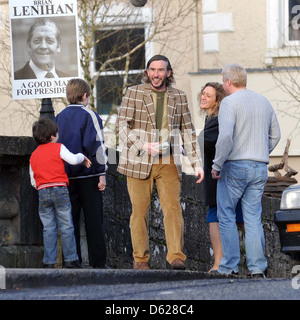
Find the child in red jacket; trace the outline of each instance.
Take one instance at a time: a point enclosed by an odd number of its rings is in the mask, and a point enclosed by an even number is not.
[[[71,153],[63,144],[57,143],[58,137],[58,124],[47,118],[43,118],[33,124],[33,136],[38,145],[37,149],[32,154],[30,160],[30,175],[32,185],[38,190],[39,198],[39,215],[43,225],[44,256],[43,261],[43,268],[53,268],[57,261],[57,232],[59,227],[61,234],[62,247],[64,258],[64,268],[80,268],[81,266],[78,260],[71,210],[68,188],[69,181],[65,169],[65,161],[71,164],[76,165],[81,163],[90,168],[91,163],[88,158],[81,153],[75,154]]]

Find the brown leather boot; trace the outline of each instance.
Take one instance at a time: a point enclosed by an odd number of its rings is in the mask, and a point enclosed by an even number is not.
[[[135,269],[148,270],[150,269],[147,263],[148,262],[141,262],[133,261],[133,268]]]
[[[180,259],[178,258],[174,260],[171,264],[171,269],[174,270],[185,270],[186,268],[184,262]]]

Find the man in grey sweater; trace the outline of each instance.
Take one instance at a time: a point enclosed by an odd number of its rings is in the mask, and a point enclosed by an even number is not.
[[[267,167],[269,160],[269,155],[276,146],[280,139],[280,129],[276,115],[270,103],[265,97],[246,88],[247,82],[247,75],[245,69],[236,63],[224,66],[222,73],[224,90],[229,95],[222,100],[219,113],[219,134],[216,146],[216,153],[212,168],[212,178],[219,179],[217,190],[217,201],[219,224],[221,236],[223,255],[218,271],[219,273],[233,274],[238,272],[238,266],[240,258],[239,238],[235,218],[235,209],[240,198],[245,226],[245,244],[248,269],[253,277],[265,277],[264,273],[267,267],[267,261],[264,255],[265,240],[261,220],[261,200],[265,184],[268,178]]]

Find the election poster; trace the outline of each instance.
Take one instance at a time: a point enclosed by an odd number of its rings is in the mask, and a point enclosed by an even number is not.
[[[66,97],[66,86],[69,79],[79,77],[80,64],[79,55],[77,0],[9,0],[11,40],[12,70],[12,96],[14,100],[23,99],[48,98]]]

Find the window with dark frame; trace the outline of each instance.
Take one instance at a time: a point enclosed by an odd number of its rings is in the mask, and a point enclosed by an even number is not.
[[[97,43],[95,47],[95,72],[99,69],[103,63],[109,59],[119,57],[131,50],[144,41],[145,37],[145,28],[126,28],[124,29],[99,30],[95,32],[95,39]],[[126,58],[113,62],[106,67],[105,71],[100,76],[96,85],[96,90],[97,112],[100,114],[109,114],[114,106],[115,107],[120,105],[122,97],[125,71]],[[145,46],[142,46],[130,56],[129,71],[126,85],[129,86],[140,83],[141,75],[145,68]]]
[[[288,40],[291,41],[299,41],[300,39],[300,31],[299,33],[300,25],[300,0],[289,0],[289,35]]]

